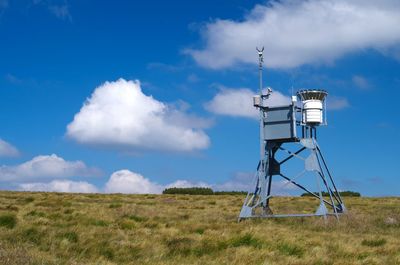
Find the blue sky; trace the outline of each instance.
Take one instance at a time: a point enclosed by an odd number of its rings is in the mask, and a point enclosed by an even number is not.
[[[328,126],[319,129],[319,141],[340,189],[356,190],[367,196],[400,195],[398,164],[400,121],[398,108],[400,79],[400,5],[395,1],[383,1],[379,5],[371,1],[285,1],[277,2],[255,1],[111,1],[22,1],[0,0],[0,133],[1,189],[99,192],[158,192],[168,185],[209,185],[218,189],[245,189],[258,161],[258,123],[251,108],[242,108],[240,104],[249,100],[246,95],[258,89],[256,46],[266,46],[264,84],[274,89],[277,102],[300,88],[322,88],[328,91]],[[218,96],[223,100],[223,106],[216,104]]]

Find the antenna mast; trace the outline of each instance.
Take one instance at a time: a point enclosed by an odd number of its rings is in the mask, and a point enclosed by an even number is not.
[[[258,51],[259,61],[259,91],[261,98],[262,96],[262,78],[263,64],[264,60],[263,55],[264,47],[262,47],[261,51],[257,46],[256,50]]]
[[[262,81],[263,64],[264,60],[263,55],[264,48],[263,46],[261,50],[256,47],[257,53],[258,51],[259,61],[259,95],[260,103],[258,107],[259,107],[260,115],[260,145],[260,172],[264,173],[265,163],[265,143],[266,143],[263,136],[264,134],[264,112],[263,108],[264,104],[264,96],[262,91],[263,87]]]

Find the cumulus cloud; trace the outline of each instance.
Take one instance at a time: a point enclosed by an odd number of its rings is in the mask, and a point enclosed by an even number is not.
[[[208,148],[210,142],[209,138],[203,130],[211,124],[207,120],[188,114],[186,111],[164,103],[144,94],[141,89],[140,81],[127,81],[122,78],[114,82],[106,82],[97,88],[76,115],[73,120],[67,127],[67,136],[83,144],[105,145],[123,148],[175,151],[190,151]]]
[[[120,170],[113,173],[106,184],[104,190],[107,193],[115,193],[138,194],[157,194],[162,192],[163,186],[156,183],[152,182],[148,179],[137,173],[132,172],[128,170]]]
[[[160,194],[167,186],[160,185],[154,182],[153,182],[139,174],[128,170],[120,170],[111,174],[108,180],[105,184],[103,188],[98,188],[94,185],[85,181],[73,181],[64,179],[58,180],[53,180],[49,182],[28,182],[18,184],[18,190],[29,191],[69,192],[84,193],[100,193],[98,192],[111,193],[136,194]],[[173,186],[177,185],[181,187],[190,185],[188,181],[177,181]]]
[[[210,184],[208,184],[204,182],[193,182],[186,180],[178,180],[165,186],[165,188],[182,188],[199,187],[211,187]]]
[[[256,5],[251,12],[239,21],[223,19],[218,19],[207,24],[201,32],[206,46],[202,49],[187,49],[186,53],[190,54],[200,66],[216,69],[234,66],[239,63],[256,63],[257,55],[255,51],[255,46],[265,46],[265,63],[267,67],[276,68],[290,68],[306,64],[329,63],[348,53],[360,51],[367,49],[375,49],[385,55],[392,55],[391,50],[398,51],[400,40],[400,2],[393,0],[372,1],[368,0],[314,0],[302,1],[285,0],[281,1],[272,1],[265,5]]]
[[[259,112],[253,105],[252,99],[254,95],[259,94],[258,93],[246,88],[236,89],[221,88],[220,90],[209,102],[205,103],[204,107],[209,111],[216,114],[223,115],[241,117],[252,118],[257,119],[259,116]],[[284,95],[278,91],[273,91],[268,100],[266,104],[271,107],[280,106],[290,104],[290,98]]]
[[[31,160],[15,166],[6,166],[4,165],[0,167],[0,177],[2,181],[23,181],[56,178],[63,178],[77,176],[91,176],[100,174],[98,169],[87,167],[83,161],[67,161],[53,153],[52,155],[44,155],[36,156]]]
[[[215,184],[203,182],[194,182],[187,180],[178,180],[172,183],[164,185],[161,185],[150,180],[137,173],[127,170],[121,170],[113,173],[105,185],[104,190],[105,193],[114,193],[137,194],[160,194],[165,189],[174,187],[178,188],[201,187],[209,187],[214,190],[223,191],[248,191],[254,189],[253,182],[254,174],[250,174],[245,172],[240,172],[234,175],[235,176],[220,184]],[[285,180],[273,180],[273,195],[288,195],[296,187],[291,184],[287,185]]]
[[[19,190],[26,191],[34,191],[55,192],[59,192],[80,193],[96,193],[100,191],[93,185],[87,182],[83,181],[58,180],[54,180],[48,183],[27,183],[19,184]]]
[[[222,183],[218,184],[214,184],[213,187],[215,190],[222,191],[249,191],[254,188],[255,183],[253,183],[254,181],[254,173],[246,172],[237,172],[233,177]]]
[[[200,187],[208,187],[218,191],[251,191],[254,187],[254,174],[244,172],[240,172],[234,175],[231,179],[219,184],[212,184],[204,182],[194,182],[187,180],[178,180],[166,185],[162,185],[152,181],[138,173],[133,172],[125,169],[113,172],[105,184],[103,188],[99,189],[96,186],[85,181],[57,180],[53,180],[49,182],[36,182],[20,183],[17,189],[27,191],[43,191],[66,192],[89,193],[96,193],[100,192],[109,193],[138,194],[161,194],[164,189],[175,187],[179,188]],[[290,195],[295,186],[284,180],[275,179],[272,183],[273,196]]]
[[[9,143],[1,139],[0,140],[0,156],[5,157],[15,157],[19,155],[20,154],[17,148],[12,145]]]

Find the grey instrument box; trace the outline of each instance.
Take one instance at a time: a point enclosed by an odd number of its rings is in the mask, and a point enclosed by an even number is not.
[[[271,107],[267,108],[266,112],[266,116],[264,119],[264,140],[281,140],[294,139],[297,137],[296,133],[296,129],[295,108],[293,104],[286,106],[275,107]]]

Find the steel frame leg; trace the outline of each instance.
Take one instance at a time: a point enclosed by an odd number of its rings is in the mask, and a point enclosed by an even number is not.
[[[248,193],[242,207],[239,217],[239,221],[244,218],[265,217],[285,217],[308,216],[321,216],[334,215],[337,219],[340,213],[344,213],[346,209],[329,170],[326,162],[318,145],[314,139],[306,139],[311,141],[306,144],[296,152],[291,152],[281,147],[281,144],[273,144],[270,146],[266,147],[266,158],[258,163],[256,176],[257,180],[255,182],[256,186],[253,192]],[[272,178],[274,174],[271,174],[271,168],[272,162],[278,149],[279,149],[288,153],[290,155],[277,164],[281,165],[293,158],[304,158],[297,156],[302,152],[307,149],[310,153],[315,155],[315,170],[313,170],[316,174],[319,190],[319,195],[312,192],[292,179],[281,173],[277,174],[287,181],[315,197],[320,200],[320,206],[314,214],[273,214],[270,208],[270,201],[272,189]],[[329,195],[329,201],[323,198],[322,194],[322,190],[319,179],[321,179],[324,187]],[[261,207],[261,214],[256,214],[255,209]],[[327,205],[332,209],[332,213],[328,211],[325,205]],[[330,178],[328,183],[326,175]]]

